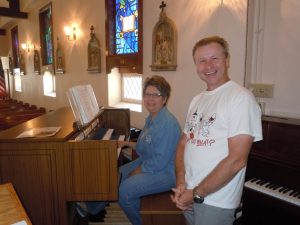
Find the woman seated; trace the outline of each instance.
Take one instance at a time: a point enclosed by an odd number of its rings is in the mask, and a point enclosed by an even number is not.
[[[119,141],[118,143],[119,147],[129,146],[136,150],[139,157],[135,160],[120,167],[119,171],[121,175],[121,179],[119,187],[119,199],[118,203],[127,216],[130,221],[133,225],[142,225],[140,211],[140,198],[147,195],[168,191],[175,186],[175,175],[174,162],[176,149],[181,133],[180,127],[176,119],[168,110],[166,105],[169,98],[171,89],[169,84],[162,76],[153,76],[145,80],[143,88],[143,102],[145,107],[149,113],[141,133],[138,138],[137,142]],[[101,211],[105,206],[106,202],[86,202],[83,207],[77,209],[82,215],[91,214],[95,214]]]

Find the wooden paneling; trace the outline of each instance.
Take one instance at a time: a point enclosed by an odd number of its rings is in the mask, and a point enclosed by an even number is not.
[[[57,154],[54,148],[50,145],[37,143],[29,144],[15,143],[17,144],[9,143],[5,144],[0,142],[0,166],[2,182],[10,182],[14,185],[16,190],[19,195],[22,202],[24,202],[24,206],[33,222],[42,221],[44,225],[52,225],[58,223],[58,217],[55,212],[58,207],[58,200],[53,196],[57,196],[57,189],[52,187],[57,187],[56,154]]]
[[[118,186],[117,145],[115,141],[83,141],[76,143],[67,143],[65,157],[65,169],[67,174],[69,174],[66,180],[69,190],[67,193],[68,200],[76,200],[80,201],[87,200],[116,200],[118,197],[118,190],[116,187]]]

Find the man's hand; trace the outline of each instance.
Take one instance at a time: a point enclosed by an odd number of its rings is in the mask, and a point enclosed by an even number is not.
[[[174,193],[175,194],[171,195],[171,199],[176,205],[179,209],[184,210],[189,210],[192,208],[193,200],[193,195],[192,190],[188,189],[186,189],[184,184],[181,184],[176,187],[177,188],[172,188],[172,190]]]

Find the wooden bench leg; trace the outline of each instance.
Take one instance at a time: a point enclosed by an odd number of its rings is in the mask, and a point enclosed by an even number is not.
[[[174,203],[172,202],[170,197],[171,193],[172,192],[163,192],[165,193],[160,193],[143,197],[141,201],[141,208],[140,212],[142,217],[143,225],[169,225],[167,224],[174,225],[185,225],[185,220],[182,211],[176,207]]]

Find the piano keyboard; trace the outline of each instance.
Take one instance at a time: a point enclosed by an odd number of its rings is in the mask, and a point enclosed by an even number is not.
[[[300,207],[300,191],[294,190],[278,185],[256,178],[254,178],[250,180],[246,182],[245,182],[244,186],[248,188],[265,194],[295,205]]]

